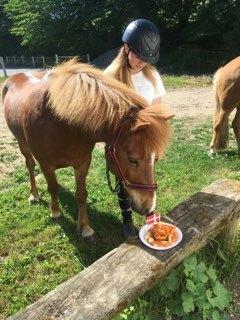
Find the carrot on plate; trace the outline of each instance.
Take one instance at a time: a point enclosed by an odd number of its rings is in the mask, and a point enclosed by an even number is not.
[[[146,233],[145,238],[151,245],[161,247],[167,247],[176,242],[178,237],[176,229],[176,227],[162,222],[161,222],[154,224],[150,230]]]

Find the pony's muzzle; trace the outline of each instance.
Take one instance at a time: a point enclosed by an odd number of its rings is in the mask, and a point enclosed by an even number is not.
[[[144,196],[141,192],[131,191],[133,192],[129,192],[130,200],[132,209],[141,215],[145,216],[149,214],[151,212],[155,210],[156,204],[156,193],[155,191],[152,195],[148,194],[148,197]]]

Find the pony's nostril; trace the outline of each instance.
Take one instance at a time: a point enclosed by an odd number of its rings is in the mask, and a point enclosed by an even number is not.
[[[145,208],[147,209],[144,209],[144,214],[147,215],[150,213],[150,209],[149,208]]]

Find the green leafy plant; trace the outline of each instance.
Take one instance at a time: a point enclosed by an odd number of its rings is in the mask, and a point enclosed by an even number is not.
[[[175,269],[165,278],[150,292],[140,298],[132,305],[127,308],[113,320],[120,320],[125,319],[127,320],[158,319],[169,316],[176,316],[183,320],[224,320],[228,319],[226,314],[230,307],[231,297],[228,291],[218,279],[217,273],[212,265],[208,266],[203,262],[199,255],[193,255],[188,258],[176,269]],[[148,295],[152,295],[150,302],[145,301]],[[154,309],[158,306],[158,313],[154,310],[154,315],[152,311]]]
[[[177,315],[186,319],[222,320],[225,319],[225,311],[229,309],[231,300],[230,294],[220,281],[218,279],[216,271],[212,265],[208,266],[195,255],[194,255],[184,260],[183,264],[176,270],[172,271],[169,276],[162,280],[158,287],[159,288],[159,292],[165,299],[161,302],[165,305],[165,308],[170,314]]]

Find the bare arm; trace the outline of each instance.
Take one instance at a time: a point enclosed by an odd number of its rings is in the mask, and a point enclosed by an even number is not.
[[[158,106],[159,104],[159,107],[162,103],[162,101],[161,97],[160,97],[153,99],[152,104],[152,106]]]

